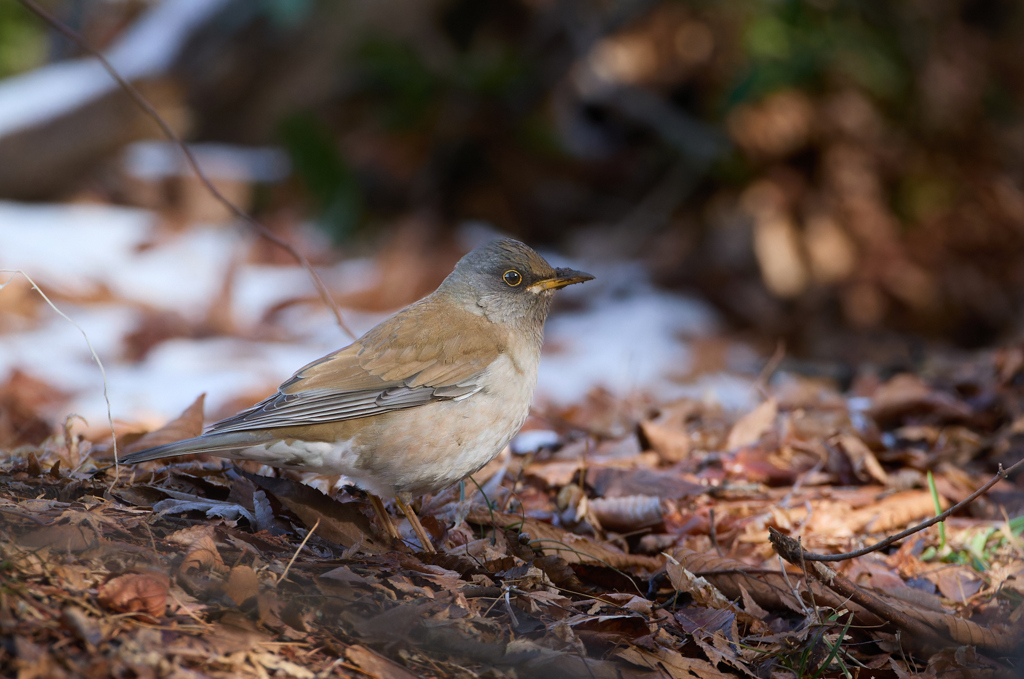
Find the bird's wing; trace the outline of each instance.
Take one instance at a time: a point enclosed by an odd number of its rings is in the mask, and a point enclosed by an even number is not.
[[[465,398],[480,390],[478,378],[504,350],[504,339],[491,322],[467,311],[438,305],[429,297],[378,325],[353,344],[307,365],[281,385],[276,394],[247,410],[211,426],[209,433],[232,432],[330,422],[366,417],[441,400]]]

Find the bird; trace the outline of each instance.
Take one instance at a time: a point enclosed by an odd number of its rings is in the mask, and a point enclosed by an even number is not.
[[[534,250],[520,241],[504,238],[481,245],[462,257],[435,291],[384,320],[349,345],[301,367],[268,398],[211,426],[200,436],[135,452],[119,461],[125,465],[198,452],[236,460],[250,460],[273,467],[342,476],[367,493],[383,530],[394,540],[401,539],[381,499],[393,499],[407,517],[425,552],[435,551],[432,542],[410,506],[413,497],[441,491],[473,474],[497,456],[518,432],[529,415],[537,380],[545,323],[555,290],[595,278],[586,272],[552,266]]]

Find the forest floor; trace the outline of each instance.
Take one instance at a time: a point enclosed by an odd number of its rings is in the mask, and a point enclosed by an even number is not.
[[[1024,347],[924,359],[916,371],[885,374],[864,367],[841,389],[834,380],[802,376],[777,354],[747,379],[747,400],[668,396],[654,387],[618,393],[594,385],[568,399],[543,399],[513,445],[465,485],[420,500],[418,509],[439,553],[424,553],[404,520],[405,543],[392,545],[378,530],[367,498],[337,478],[319,478],[201,456],[103,469],[114,461],[110,429],[102,420],[87,427],[70,413],[61,384],[14,370],[0,391],[0,631],[0,674],[20,677],[567,677],[861,676],[886,677],[1020,676],[1024,635],[1024,475],[1013,472],[944,521],[879,550],[821,565],[811,556],[863,549],[956,505],[1024,457]],[[119,454],[199,434],[206,419],[201,396],[182,415],[158,428],[154,415],[116,418]],[[159,344],[197,334],[187,320],[128,302],[140,321],[123,325],[134,366]],[[4,289],[7,347],[40,328],[52,313],[29,287]],[[56,302],[85,316],[118,296],[57,294]],[[272,332],[233,323],[213,334],[281,342]],[[690,357],[715,353],[706,339],[690,343]],[[221,399],[220,415],[239,408],[244,395]],[[113,387],[114,413],[133,412]],[[128,378],[114,365],[114,388]],[[139,381],[159,392],[160,378]]]

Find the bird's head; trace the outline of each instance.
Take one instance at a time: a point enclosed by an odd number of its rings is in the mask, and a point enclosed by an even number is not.
[[[478,247],[463,257],[439,288],[438,293],[448,295],[476,313],[481,313],[494,322],[536,325],[538,330],[546,318],[554,291],[565,286],[592,280],[593,276],[584,272],[566,268],[554,268],[532,249],[523,243],[510,239],[499,239]]]

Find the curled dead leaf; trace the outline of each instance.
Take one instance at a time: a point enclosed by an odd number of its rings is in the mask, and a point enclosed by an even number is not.
[[[616,652],[616,656],[634,665],[661,673],[665,673],[673,679],[731,679],[735,674],[720,671],[712,664],[706,660],[683,656],[679,652],[658,646],[655,651],[651,651],[632,646]]]
[[[686,431],[674,428],[664,423],[654,420],[647,420],[640,425],[643,436],[649,446],[666,462],[673,463],[686,459],[692,446],[691,438]]]
[[[732,601],[742,598],[744,588],[760,608],[771,610],[786,608],[801,613],[806,606],[795,594],[791,583],[799,583],[801,591],[805,590],[797,575],[790,574],[788,579],[776,569],[756,568],[737,560],[683,548],[676,548],[671,555],[691,573],[702,576]],[[819,606],[824,605],[838,609],[842,607],[850,608],[864,624],[879,624],[880,620],[856,604],[845,601],[817,582],[813,580],[810,584],[814,591],[815,600]]]
[[[178,531],[167,538],[170,542],[188,547],[180,568],[181,571],[186,573],[195,569],[207,571],[214,570],[225,573],[228,569],[220,555],[213,537],[215,530],[213,526],[203,525],[198,525]]]
[[[184,412],[175,419],[168,422],[162,427],[146,434],[132,443],[122,451],[120,455],[125,455],[152,447],[172,443],[201,435],[203,430],[205,393],[199,396]]]
[[[536,548],[540,548],[545,555],[562,557],[568,564],[579,563],[610,566],[616,568],[625,568],[636,567],[654,570],[662,565],[662,559],[643,555],[625,553],[610,544],[565,531],[548,523],[512,514],[475,510],[465,519],[470,524],[489,526],[493,523],[502,527],[515,527],[520,533],[527,533],[532,537],[531,544]]]
[[[154,572],[122,574],[110,580],[99,588],[98,597],[100,604],[116,612],[143,612],[155,618],[161,617],[164,613],[167,601],[169,582],[168,574]]]
[[[666,572],[673,587],[676,591],[690,594],[698,605],[709,608],[734,609],[734,605],[713,585],[704,578],[694,575],[678,562],[670,561],[666,563]]]
[[[726,443],[726,450],[731,451],[757,443],[764,434],[769,431],[774,424],[778,411],[778,404],[775,398],[769,398],[752,411],[740,418],[731,430]]]
[[[589,510],[597,519],[601,526],[612,530],[623,531],[631,531],[660,524],[663,520],[663,508],[660,498],[642,495],[608,498],[594,498],[589,501]]]
[[[20,445],[41,443],[51,434],[53,427],[41,414],[47,408],[65,401],[69,395],[42,381],[15,369],[0,387],[0,448],[8,450]]]
[[[893,494],[874,504],[852,512],[846,516],[845,523],[848,530],[853,534],[864,532],[879,533],[901,528],[914,521],[921,520],[935,513],[934,501],[929,491],[915,490]],[[940,506],[944,509],[949,505],[940,495]]]
[[[345,654],[347,659],[368,674],[383,679],[415,679],[415,675],[396,663],[381,655],[363,646],[354,645],[346,649]]]
[[[240,605],[249,599],[256,596],[259,592],[259,583],[258,578],[255,572],[250,566],[244,565],[234,566],[231,571],[227,581],[224,586],[225,593],[236,605]]]
[[[888,483],[888,476],[875,456],[865,443],[855,436],[849,435],[841,435],[837,441],[849,459],[856,476],[863,481],[873,479],[884,485]]]
[[[272,478],[243,472],[240,473],[258,487],[272,494],[286,507],[293,512],[310,528],[316,525],[319,536],[347,548],[357,548],[366,553],[379,553],[380,549],[370,537],[372,530],[368,519],[359,511],[357,503],[351,502],[343,503],[313,488],[287,478]]]
[[[868,412],[879,423],[890,422],[910,413],[929,413],[945,420],[958,420],[968,418],[972,413],[971,406],[949,394],[933,389],[917,376],[903,373],[895,376],[876,390],[872,398],[872,405]]]

